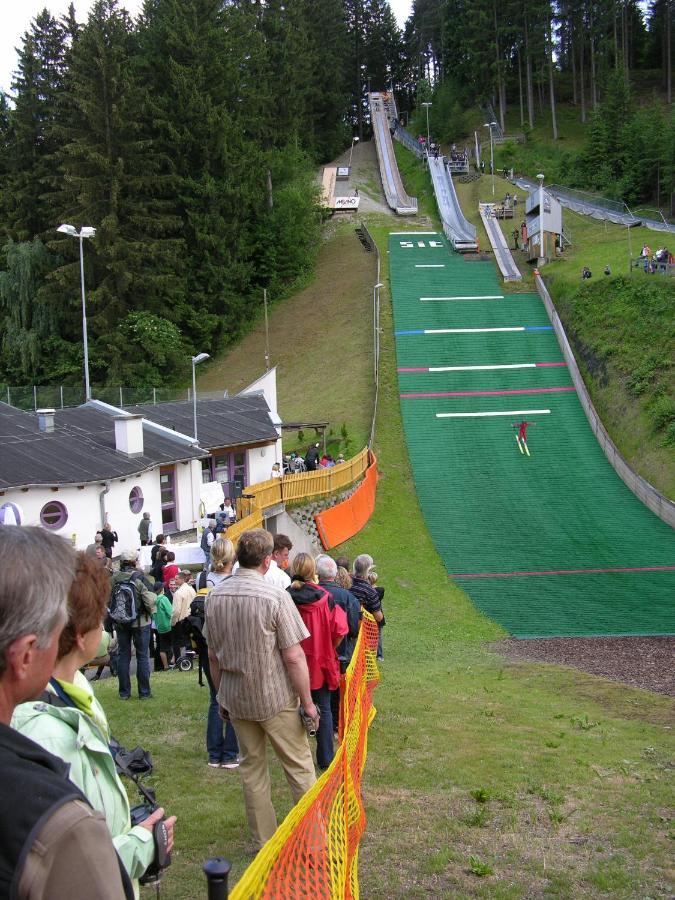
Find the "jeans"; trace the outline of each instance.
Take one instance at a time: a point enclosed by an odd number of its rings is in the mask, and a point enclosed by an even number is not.
[[[217,694],[211,678],[207,656],[204,670],[210,690],[210,701],[207,720],[206,743],[209,762],[227,762],[236,761],[239,753],[239,747],[234,729],[230,721],[226,723],[220,718]]]
[[[131,694],[130,667],[132,639],[136,653],[136,673],[139,697],[147,697],[151,696],[150,685],[150,674],[149,651],[151,624],[141,627],[117,626],[117,633],[119,650],[118,657],[118,669],[119,697],[128,698]]]
[[[331,709],[331,692],[326,685],[321,688],[311,691],[313,700],[320,713],[320,724],[316,735],[317,745],[316,759],[318,767],[322,770],[328,768],[334,757],[333,730],[333,721]]]

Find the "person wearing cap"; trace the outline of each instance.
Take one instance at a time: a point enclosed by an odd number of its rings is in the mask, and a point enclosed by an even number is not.
[[[120,556],[120,570],[113,574],[111,581],[112,590],[120,582],[133,582],[136,593],[138,616],[134,623],[126,625],[116,624],[119,650],[118,661],[118,686],[120,699],[127,700],[131,695],[130,666],[132,641],[136,651],[137,667],[136,674],[139,699],[151,699],[149,651],[152,617],[156,611],[156,596],[143,574],[137,567],[138,561],[138,550],[123,550]]]
[[[174,662],[181,655],[187,639],[185,627],[186,621],[190,614],[190,607],[197,594],[189,582],[191,577],[189,570],[183,569],[176,576],[177,588],[173,594],[173,609],[171,617]]]

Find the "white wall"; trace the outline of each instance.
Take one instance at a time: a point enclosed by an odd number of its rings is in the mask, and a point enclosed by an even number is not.
[[[22,525],[40,525],[40,510],[48,502],[57,501],[66,506],[68,518],[64,526],[55,532],[72,540],[78,549],[83,549],[94,540],[95,533],[102,526],[100,495],[105,490],[101,483],[86,485],[81,489],[74,487],[59,488],[56,492],[42,486],[25,490],[9,490],[0,498],[0,502],[15,502],[22,510]],[[155,469],[142,474],[111,482],[109,491],[104,498],[105,510],[113,530],[118,531],[119,541],[114,551],[139,545],[138,524],[144,511],[149,511],[156,531],[160,530],[161,518],[159,470]],[[137,486],[141,488],[144,500],[143,510],[136,514],[132,513],[129,504],[129,495],[132,488]]]
[[[252,448],[246,451],[247,457],[247,486],[253,485],[260,482],[268,480],[271,476],[272,465],[276,462],[281,462],[281,457],[278,448],[280,441],[268,444],[263,447]]]

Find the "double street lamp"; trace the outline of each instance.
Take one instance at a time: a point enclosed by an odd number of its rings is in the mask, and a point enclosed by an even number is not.
[[[484,123],[484,127],[488,127],[490,135],[490,166],[492,178],[492,191],[493,197],[495,194],[495,185],[494,162],[493,139],[493,127],[496,127],[497,123],[493,121],[488,123]]]
[[[84,275],[83,244],[83,239],[95,237],[96,232],[96,228],[88,226],[83,226],[79,232],[75,227],[69,224],[62,224],[57,228],[57,232],[78,238],[80,243],[80,262],[81,284],[82,310],[83,343],[84,363],[85,385],[85,401],[89,401],[91,397],[90,380],[89,375],[88,342],[87,322],[86,313],[86,301]]]
[[[210,358],[208,353],[203,352],[195,356],[191,357],[192,367],[192,380],[193,402],[194,439],[195,443],[198,441],[197,414],[197,403],[196,380],[196,366],[200,363]]]

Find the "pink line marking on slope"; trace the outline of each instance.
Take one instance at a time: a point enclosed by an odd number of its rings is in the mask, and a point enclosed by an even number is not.
[[[406,393],[400,393],[400,398],[408,399],[431,398],[462,397],[473,396],[500,396],[513,395],[536,394],[563,392],[575,392],[574,386],[560,386],[558,387],[520,389],[489,391],[476,391],[442,392]]]
[[[531,571],[500,572],[492,573],[450,573],[453,578],[500,578],[530,576],[540,576],[583,574],[643,572],[675,571],[675,565],[671,566],[656,566],[634,567],[608,568],[570,569]]]
[[[401,373],[429,372],[431,367],[399,367],[396,372]],[[564,362],[538,362],[534,364],[537,367],[565,367],[568,365]]]

